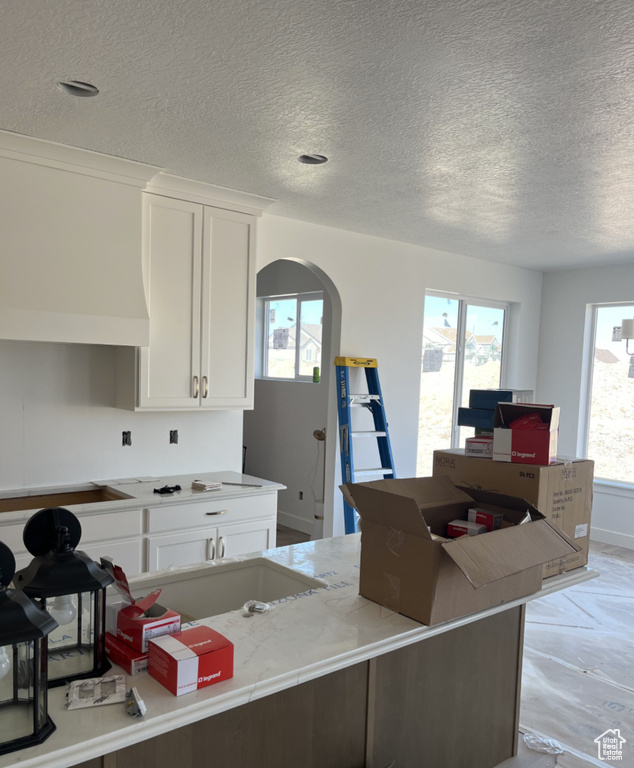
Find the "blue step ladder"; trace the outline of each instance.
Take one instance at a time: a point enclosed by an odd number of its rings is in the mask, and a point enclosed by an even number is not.
[[[374,478],[396,478],[384,404],[379,381],[377,360],[369,358],[336,357],[334,363],[336,370],[338,413],[339,421],[342,481],[354,483],[361,477]],[[353,438],[376,438],[380,466],[355,469],[354,462]],[[373,418],[374,430],[357,430],[352,427],[352,408],[364,408],[370,411]],[[350,368],[355,369],[362,368],[365,372],[367,391],[359,393],[350,393]],[[357,529],[355,510],[344,500],[344,525],[346,534],[355,533]]]

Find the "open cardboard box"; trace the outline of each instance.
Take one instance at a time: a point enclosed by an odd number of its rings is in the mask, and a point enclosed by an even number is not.
[[[455,485],[507,494],[525,499],[534,505],[554,527],[561,530],[580,547],[580,551],[547,563],[544,567],[543,576],[549,577],[587,564],[588,560],[593,492],[593,474],[594,464],[591,460],[579,459],[560,460],[548,466],[533,466],[493,461],[483,458],[465,455],[464,451],[457,449],[434,451],[433,476],[448,476]]]
[[[383,480],[340,486],[346,498],[362,517],[360,595],[427,625],[437,624],[532,594],[541,588],[543,563],[578,551],[577,545],[562,532],[556,529],[528,502],[514,497],[482,491],[459,489],[446,477]],[[447,524],[458,517],[466,519],[468,509],[475,505],[504,513],[503,528],[477,536],[464,536],[455,540],[445,538]],[[531,521],[520,525],[528,510]]]

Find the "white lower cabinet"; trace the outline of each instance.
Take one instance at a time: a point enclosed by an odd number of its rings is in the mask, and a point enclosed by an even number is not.
[[[275,545],[275,522],[271,528],[271,521],[262,521],[258,523],[245,523],[223,527],[219,529],[216,558],[233,557],[267,549]]]
[[[85,545],[80,544],[79,549],[87,554],[94,560],[99,563],[101,557],[111,557],[115,564],[121,566],[129,577],[143,572],[145,563],[144,550],[144,543],[139,535],[137,538],[123,541],[111,541],[83,546]]]
[[[148,571],[155,571],[170,567],[182,566],[214,559],[216,547],[217,531],[216,527],[207,529],[198,530],[148,537]]]
[[[275,544],[275,521],[271,519],[212,528],[208,528],[148,537],[148,570],[152,571],[192,564],[209,560],[218,560],[267,549]]]
[[[107,512],[80,516],[82,535],[77,549],[86,553],[89,557],[98,562],[102,556],[111,557],[117,565],[121,565],[129,576],[142,573],[145,569],[144,542],[142,536],[142,509],[121,512]],[[29,565],[33,557],[26,549],[23,540],[24,522],[0,526],[0,540],[7,544],[14,554],[16,561],[16,571]],[[118,539],[112,539],[113,534],[118,535]]]
[[[218,499],[210,495],[198,501],[167,504],[151,508],[80,515],[82,538],[78,547],[98,563],[102,556],[110,557],[130,576],[145,572],[234,557],[275,547],[276,540],[277,492],[267,492]],[[24,523],[0,524],[0,538],[14,553],[18,569],[26,567],[33,557],[26,551],[22,538]]]

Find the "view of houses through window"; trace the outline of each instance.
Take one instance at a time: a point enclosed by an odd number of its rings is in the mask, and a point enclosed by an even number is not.
[[[634,357],[627,354],[625,341],[618,341],[622,319],[634,318],[634,304],[593,306],[592,368],[587,427],[587,458],[595,460],[595,477],[634,484],[634,372]],[[634,353],[634,342],[630,340],[629,349]]]
[[[468,406],[470,388],[496,388],[500,386],[502,365],[503,338],[506,309],[504,305],[487,305],[446,296],[427,294],[425,299],[417,465],[417,476],[432,475],[433,450],[464,446],[465,438],[474,434],[473,428],[459,428],[456,423],[458,406]]]
[[[312,380],[315,367],[321,368],[323,293],[315,292],[287,296],[264,298],[264,319],[265,325],[263,378]]]

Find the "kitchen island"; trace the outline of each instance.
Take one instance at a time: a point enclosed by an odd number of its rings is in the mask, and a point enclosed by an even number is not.
[[[235,644],[235,673],[233,679],[177,698],[146,674],[129,677],[128,684],[136,686],[149,711],[142,719],[128,716],[122,704],[86,710],[64,711],[64,689],[50,690],[50,713],[58,729],[43,745],[0,757],[0,768],[61,768],[81,764],[83,768],[151,768],[223,765],[247,768],[274,766],[385,768],[393,763],[400,767],[423,765],[427,768],[482,768],[495,765],[515,753],[517,741],[525,602],[595,577],[595,572],[583,568],[546,580],[540,593],[429,628],[369,601],[358,595],[359,534],[265,551],[264,558],[319,580],[322,585],[272,602],[270,611],[247,618],[238,610],[197,621],[225,634]]]

